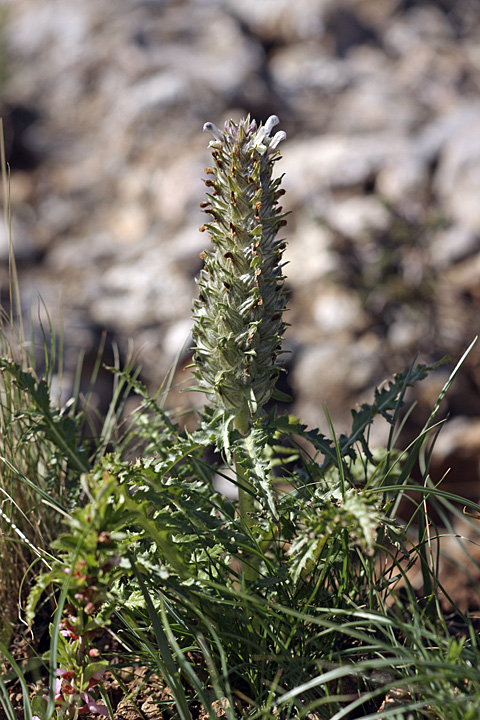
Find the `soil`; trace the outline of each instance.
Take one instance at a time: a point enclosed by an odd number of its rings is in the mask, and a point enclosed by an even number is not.
[[[122,650],[114,634],[107,631],[106,635],[97,641],[104,658],[113,657],[112,670],[104,675],[104,686],[113,709],[115,720],[169,720],[176,716],[172,707],[172,695],[160,678],[139,662],[135,663],[132,657],[129,665],[122,665],[118,660]],[[452,559],[445,559],[442,579],[449,598],[455,602],[462,613],[450,609],[452,604],[444,596],[445,620],[450,634],[456,638],[469,637],[469,630],[461,613],[468,615],[475,629],[480,633],[480,599],[477,594],[480,581],[480,572],[468,575]],[[27,636],[25,626],[19,623],[15,628],[10,645],[11,654],[20,665],[35,654],[31,640]],[[409,698],[405,691],[393,688],[383,698],[379,698],[375,710],[380,712],[405,703]],[[14,680],[8,687],[10,700],[15,710],[16,718],[24,720],[24,705],[20,683]],[[26,677],[31,696],[40,692],[47,686],[48,680],[46,671],[35,681],[29,672]],[[347,678],[342,681],[341,694],[353,701],[357,695],[356,680]],[[208,716],[197,701],[192,701],[190,705],[192,720],[207,720]],[[48,625],[34,629],[37,638],[48,639]],[[217,717],[224,718],[225,713],[220,700],[213,704]],[[102,716],[94,713],[86,713],[81,716],[87,720],[97,720]],[[475,545],[476,560],[480,562],[480,545]],[[9,720],[4,711],[0,707],[0,720]],[[243,702],[239,700],[242,712],[246,709]],[[353,719],[356,715],[348,716]]]

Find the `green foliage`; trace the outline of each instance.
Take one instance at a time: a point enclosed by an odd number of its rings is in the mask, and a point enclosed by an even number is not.
[[[85,474],[81,479],[82,488],[88,500],[84,507],[78,508],[70,515],[68,532],[61,534],[53,544],[57,556],[50,571],[40,577],[29,598],[26,610],[26,619],[31,624],[34,620],[37,604],[45,590],[50,586],[60,586],[64,592],[64,603],[60,603],[61,615],[57,610],[57,622],[51,626],[52,637],[55,641],[55,654],[52,649],[48,659],[55,670],[55,686],[56,718],[73,718],[83,708],[107,715],[106,707],[98,704],[94,695],[108,664],[94,644],[94,640],[110,621],[116,602],[116,597],[111,588],[117,577],[123,574],[121,556],[127,534],[122,531],[128,519],[121,502],[112,502],[113,483],[105,475],[100,485]],[[40,696],[36,698],[37,714],[41,719],[49,717],[47,705],[43,706]]]
[[[180,718],[190,718],[192,703],[200,702],[213,719],[215,703],[222,702],[228,717],[346,717],[360,707],[366,717],[376,712],[391,690],[399,705],[386,706],[392,717],[418,717],[421,708],[439,718],[456,717],[459,691],[473,714],[477,705],[475,660],[479,653],[472,636],[460,642],[451,637],[438,604],[421,609],[402,569],[421,558],[433,586],[435,569],[421,545],[411,545],[403,527],[390,515],[395,496],[414,484],[405,470],[410,457],[391,446],[381,450],[370,449],[368,434],[373,417],[381,417],[392,429],[398,424],[406,387],[433,369],[420,366],[398,376],[353,414],[351,433],[329,439],[288,416],[260,415],[247,436],[223,423],[222,418],[207,408],[196,431],[181,430],[136,380],[130,381],[143,400],[131,421],[124,451],[102,456],[90,472],[78,474],[81,503],[67,516],[65,529],[51,546],[50,571],[38,577],[27,607],[27,618],[32,622],[37,604],[52,587],[65,595],[51,629],[54,649],[43,658],[50,668],[50,706],[40,693],[32,702],[38,718],[69,717],[86,705],[106,714],[103,672],[107,665],[96,640],[110,623],[124,636],[132,654],[169,684]],[[240,467],[254,501],[249,525],[242,523],[235,503],[219,495],[213,484],[217,473],[237,473]],[[38,385],[33,382],[20,388],[38,411]],[[140,440],[145,451],[132,460],[128,450]],[[402,577],[407,589],[407,602],[394,591]],[[241,568],[253,560],[256,576],[249,580]],[[424,488],[438,502],[442,503],[442,490]],[[43,423],[36,419],[46,441],[52,442]],[[216,462],[207,459],[213,447],[217,452]],[[49,399],[47,418],[56,416]],[[420,438],[427,443],[428,430]]]
[[[65,458],[65,447],[57,449],[52,441],[56,419],[60,418],[59,410],[50,408],[49,388],[46,380],[38,380],[30,357],[25,351],[20,338],[16,338],[13,326],[8,332],[7,318],[0,312],[0,498],[0,557],[4,571],[0,588],[0,601],[4,609],[0,621],[0,632],[6,640],[17,615],[16,600],[23,577],[34,560],[49,564],[45,556],[49,542],[59,530],[61,516],[55,512],[46,512],[40,505],[46,501],[62,513],[63,503],[68,504],[78,486],[76,480],[68,491],[68,464]],[[59,422],[58,440],[62,437],[62,428]],[[68,440],[71,448],[73,444],[69,429]]]
[[[68,696],[71,702],[88,688],[89,667],[97,673],[103,660],[78,662],[79,640],[62,636],[62,630],[72,628],[68,613],[78,619],[73,635],[84,638],[82,648],[95,648],[88,634],[113,621],[121,625],[136,653],[168,682],[181,717],[188,717],[190,704],[198,698],[206,708],[226,697],[234,718],[254,707],[259,718],[282,711],[284,717],[346,717],[346,707],[378,708],[389,689],[371,679],[384,668],[389,685],[402,695],[401,713],[432,705],[433,693],[423,687],[427,669],[460,663],[463,671],[477,651],[467,642],[457,644],[447,631],[438,608],[434,617],[396,598],[394,613],[387,609],[403,563],[413,562],[421,549],[410,548],[404,532],[389,515],[391,489],[402,478],[404,461],[395,449],[365,454],[359,432],[366,432],[369,418],[379,413],[392,425],[396,423],[407,376],[401,375],[389,386],[388,405],[383,391],[376,392],[372,406],[363,406],[363,425],[354,418],[351,435],[328,441],[292,419],[265,417],[251,431],[248,444],[236,429],[229,432],[228,447],[241,456],[255,497],[255,509],[248,529],[241,523],[234,504],[216,493],[213,483],[216,472],[224,472],[223,460],[206,463],[205,454],[218,437],[220,449],[225,438],[221,422],[207,411],[197,432],[181,431],[163,411],[150,404],[152,423],[145,423],[145,407],[135,420],[155,454],[129,460],[118,454],[105,456],[81,483],[88,502],[71,515],[69,530],[56,541],[57,561],[32,594],[29,617],[39,596],[51,584],[64,586],[66,569],[71,568],[58,646],[59,666],[73,673],[73,667],[83,668],[83,676],[68,679],[78,692]],[[455,700],[456,687],[439,669],[433,685]],[[239,570],[246,558],[255,558],[258,576],[249,582]],[[356,701],[343,689],[354,677],[357,688]],[[287,465],[276,451],[289,444]],[[306,436],[315,456],[300,445]],[[92,614],[84,613],[87,602],[93,603]],[[476,703],[473,683],[467,693]],[[160,661],[153,647],[162,648]],[[440,650],[432,652],[433,637]],[[424,377],[421,367],[413,376]]]
[[[10,375],[18,390],[28,395],[29,404],[21,403],[25,408],[25,416],[28,420],[30,431],[37,441],[45,441],[51,444],[58,456],[57,461],[64,457],[76,472],[85,472],[89,470],[88,454],[86,448],[82,446],[79,428],[79,421],[61,413],[58,408],[52,407],[51,402],[49,387],[45,378],[41,379],[36,378],[32,370],[25,372],[18,363],[9,362],[4,359],[0,358],[0,369],[6,374]]]
[[[352,411],[351,431],[338,437],[327,412],[330,436],[306,427],[298,418],[261,410],[274,391],[284,299],[279,247],[274,239],[282,217],[275,209],[279,181],[271,181],[271,170],[280,136],[269,138],[272,120],[263,128],[247,121],[214,131],[215,181],[209,230],[217,249],[205,257],[207,273],[200,282],[201,297],[195,307],[197,379],[215,404],[200,411],[196,430],[182,429],[163,405],[163,386],[153,398],[139,380],[133,364],[113,369],[115,387],[108,415],[86,444],[87,414],[76,396],[69,414],[58,407],[52,394],[55,345],[46,343],[43,375],[24,350],[18,355],[4,337],[0,366],[2,493],[11,503],[0,519],[29,558],[38,559],[24,615],[33,631],[40,611],[50,613],[50,646],[40,657],[20,663],[3,643],[0,651],[9,668],[0,680],[0,703],[9,719],[16,717],[8,689],[13,678],[21,682],[26,718],[74,720],[85,711],[114,718],[108,691],[107,670],[121,682],[121,666],[136,664],[159,677],[169,691],[168,716],[191,720],[201,711],[210,718],[262,720],[368,718],[383,717],[440,720],[475,718],[480,706],[480,652],[473,622],[462,616],[464,634],[456,635],[441,607],[437,556],[440,534],[429,515],[430,507],[452,533],[451,515],[461,516],[464,504],[474,518],[480,507],[433,486],[427,464],[439,429],[434,418],[464,359],[455,367],[419,437],[406,449],[396,447],[405,412],[406,391],[438,367],[415,364],[373,392],[373,400]],[[401,499],[413,489],[421,496],[409,520],[397,516]],[[216,490],[216,478],[223,475],[238,486],[238,501],[225,498]],[[372,422],[386,423],[388,439],[384,448],[371,447]],[[141,402],[127,422],[122,416],[123,400],[133,390]],[[409,570],[420,566],[423,587],[412,588]],[[118,644],[109,657],[101,646],[107,632]],[[27,671],[36,675],[36,688],[30,701]],[[238,277],[232,272],[231,259],[247,263]],[[13,542],[0,536],[3,561]],[[411,479],[416,464],[421,470],[421,482]]]

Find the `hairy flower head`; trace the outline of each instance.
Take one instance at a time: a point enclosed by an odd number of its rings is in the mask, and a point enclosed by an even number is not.
[[[226,415],[233,416],[247,411],[252,415],[270,399],[281,367],[277,361],[285,326],[282,317],[286,302],[281,260],[285,242],[276,238],[279,228],[287,224],[277,201],[285,191],[279,189],[281,178],[273,178],[274,165],[279,158],[278,145],[286,136],[282,130],[271,137],[271,132],[280,120],[272,115],[262,127],[248,117],[237,124],[230,119],[222,130],[207,122],[203,128],[214,136],[209,145],[212,151],[213,168],[206,168],[208,200],[200,205],[210,219],[200,230],[208,230],[213,248],[202,253],[205,265],[199,280],[199,298],[194,303],[194,365],[198,385]]]

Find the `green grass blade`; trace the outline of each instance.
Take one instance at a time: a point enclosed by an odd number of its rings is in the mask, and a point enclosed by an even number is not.
[[[159,668],[167,683],[168,687],[174,697],[177,709],[181,720],[192,720],[184,690],[181,683],[178,669],[173,658],[166,635],[163,629],[161,621],[156,611],[142,577],[131,554],[129,554],[130,563],[137,579],[144,598],[159,650],[159,655],[155,654],[155,659]]]
[[[9,696],[7,687],[0,676],[0,703],[5,713],[7,720],[17,720],[17,717]]]
[[[40,486],[33,482],[12,464],[6,457],[0,456],[0,461],[4,463],[16,476],[36,493],[38,493],[49,505],[53,507],[64,516],[67,516],[67,510],[54,498],[43,490]]]
[[[22,672],[20,668],[6,647],[0,641],[0,651],[12,667],[21,685],[24,705],[24,716],[25,720],[32,720],[32,713],[28,688]],[[0,684],[3,698],[8,697],[8,690],[0,678]],[[16,718],[15,713],[12,717]]]

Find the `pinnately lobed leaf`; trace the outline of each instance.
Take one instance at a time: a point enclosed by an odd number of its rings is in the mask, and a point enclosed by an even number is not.
[[[202,253],[205,265],[199,280],[199,297],[194,303],[194,371],[199,387],[226,416],[253,415],[270,399],[281,367],[277,360],[285,327],[283,320],[286,298],[281,261],[285,243],[276,239],[278,230],[287,223],[278,202],[284,191],[279,188],[282,178],[272,178],[275,163],[280,156],[276,146],[287,136],[282,131],[270,137],[273,127],[280,121],[272,115],[262,127],[248,117],[238,123],[227,121],[223,132],[211,123],[205,123],[204,129],[214,135],[208,146],[212,149],[213,168],[206,168],[208,199],[201,207],[211,220],[199,229],[208,230],[213,248]]]

